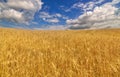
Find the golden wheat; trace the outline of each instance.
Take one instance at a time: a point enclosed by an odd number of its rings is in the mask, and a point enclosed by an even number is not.
[[[106,30],[90,30],[74,31],[70,30],[64,31],[37,31],[27,30],[7,29],[0,29],[0,77],[120,77],[120,29]]]

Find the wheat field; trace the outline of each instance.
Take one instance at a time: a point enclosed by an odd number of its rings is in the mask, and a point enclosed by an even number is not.
[[[52,31],[42,31],[26,30],[1,28],[0,31],[0,77],[120,77],[120,29],[99,30],[84,30],[78,31],[80,30],[72,31],[74,30]]]

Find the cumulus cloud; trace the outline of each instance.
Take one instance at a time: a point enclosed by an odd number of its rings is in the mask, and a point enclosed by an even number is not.
[[[27,21],[31,20],[36,12],[41,9],[42,5],[43,4],[41,0],[0,0],[0,18],[1,20],[4,19],[11,21],[22,23],[26,23]]]
[[[44,26],[40,28],[34,28],[34,30],[66,30],[68,28],[64,25],[51,25],[53,26],[50,25],[48,26]]]
[[[1,12],[0,13],[0,18],[2,19],[3,18],[13,21],[20,22],[25,20],[23,16],[23,13],[17,11],[13,9],[7,9],[9,10],[4,10]]]
[[[96,8],[94,7],[102,3],[103,2],[105,1],[103,0],[95,0],[93,3],[92,1],[87,3],[78,2],[72,5],[73,6],[68,9],[64,11],[69,12],[73,9],[80,9],[86,12],[87,11],[93,10],[93,8]]]
[[[67,18],[67,17],[60,14],[61,13],[50,14],[47,12],[40,12],[40,13],[39,17],[45,21],[45,22],[52,23],[57,23],[61,21],[59,19],[61,18],[66,20]]]
[[[55,18],[50,18],[46,19],[42,19],[45,21],[51,23],[58,23],[59,21],[59,19]]]
[[[83,12],[85,13],[81,15],[76,19],[70,19],[65,22],[69,25],[72,25],[68,27],[71,29],[93,29],[102,28],[106,28],[110,27],[108,28],[112,27],[110,28],[115,27],[120,27],[120,21],[119,23],[120,19],[120,13],[119,8],[115,7],[114,5],[118,3],[119,1],[120,3],[120,0],[112,0],[114,1],[105,4],[101,6],[97,6],[95,5],[95,7],[94,9],[93,8],[94,5],[92,5],[91,10],[92,8],[93,10],[89,11],[89,10]],[[103,2],[103,0],[102,0],[97,3]],[[95,3],[97,2],[93,3],[92,1],[92,4],[93,4],[97,4]]]
[[[50,23],[58,23],[59,21],[58,17],[59,18],[63,16],[62,15],[58,13],[54,14],[50,14],[47,12],[40,12],[40,16],[39,16],[42,20],[43,18],[43,21]]]

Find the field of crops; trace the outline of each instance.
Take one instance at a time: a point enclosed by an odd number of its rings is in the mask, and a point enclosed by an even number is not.
[[[0,77],[120,77],[120,29],[102,30],[83,30],[79,31],[79,30],[74,31],[70,30],[56,31],[37,31],[29,30],[11,29],[7,29],[1,28],[0,31]]]

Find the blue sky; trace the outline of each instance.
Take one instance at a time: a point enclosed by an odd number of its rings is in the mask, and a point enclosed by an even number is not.
[[[34,29],[85,29],[110,28],[119,28],[120,22],[119,24],[120,16],[120,10],[119,8],[120,4],[120,0],[0,0],[0,23],[1,27],[11,27],[15,28]],[[111,25],[112,22],[115,25]],[[116,23],[118,24],[115,24]]]

